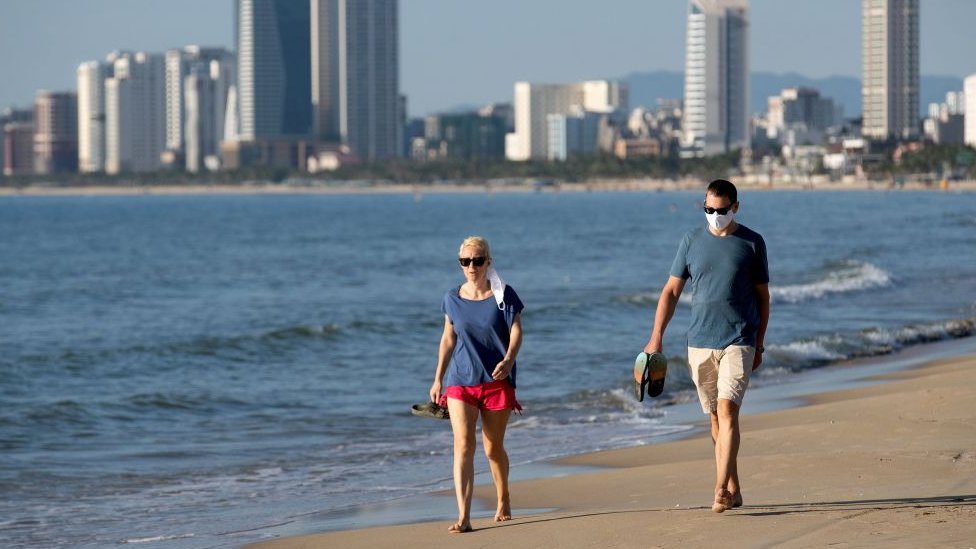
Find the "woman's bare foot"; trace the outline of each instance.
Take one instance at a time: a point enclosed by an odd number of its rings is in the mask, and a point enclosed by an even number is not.
[[[458,522],[451,525],[447,530],[451,533],[465,533],[473,531],[470,523],[465,524],[461,522]]]
[[[500,504],[496,512],[494,519],[495,522],[501,522],[508,521],[512,519],[512,515],[509,504]]]
[[[731,507],[734,508],[741,507],[743,504],[743,500],[741,492],[732,493],[731,500]]]
[[[732,496],[728,490],[722,489],[716,493],[714,502],[712,506],[712,510],[717,513],[721,513],[732,507]]]

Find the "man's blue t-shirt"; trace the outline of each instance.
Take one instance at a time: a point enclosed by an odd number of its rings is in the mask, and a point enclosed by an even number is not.
[[[692,302],[692,315],[688,335],[688,346],[697,348],[724,349],[731,345],[754,345],[760,321],[755,285],[769,283],[769,276],[765,243],[761,235],[740,224],[732,234],[722,237],[714,236],[706,226],[691,230],[683,237],[670,271],[671,276],[691,280]]]
[[[478,301],[470,300],[460,297],[458,288],[453,288],[445,294],[441,308],[452,324],[457,338],[451,362],[443,381],[444,387],[453,386],[474,386],[494,381],[490,375],[498,363],[504,358],[509,346],[511,328],[517,314],[523,310],[524,306],[517,294],[510,286],[506,286],[504,293],[504,310],[500,310],[494,297]],[[513,365],[509,380],[514,388],[516,381],[516,367]]]

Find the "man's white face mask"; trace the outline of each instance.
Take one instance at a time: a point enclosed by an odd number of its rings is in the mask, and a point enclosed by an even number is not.
[[[729,226],[734,219],[734,212],[730,210],[724,215],[722,215],[717,212],[709,214],[710,213],[705,214],[708,224],[713,228],[717,230],[722,230]]]

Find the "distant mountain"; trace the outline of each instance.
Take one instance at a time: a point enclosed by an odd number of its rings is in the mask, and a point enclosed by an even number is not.
[[[859,116],[861,111],[861,86],[859,77],[835,76],[823,78],[811,78],[795,73],[752,72],[750,86],[750,112],[766,112],[769,97],[777,95],[785,88],[800,86],[817,88],[823,96],[828,97],[843,106],[845,116],[850,118]],[[641,73],[632,73],[622,78],[630,84],[630,107],[642,106],[654,107],[659,99],[680,99],[683,95],[683,73],[672,71],[656,71]],[[962,91],[963,79],[955,77],[921,75],[920,80],[920,115],[925,116],[928,104],[944,102],[947,91]]]

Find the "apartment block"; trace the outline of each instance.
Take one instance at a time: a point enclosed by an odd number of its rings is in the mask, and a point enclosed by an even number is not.
[[[33,141],[34,171],[38,174],[75,173],[78,167],[78,130],[77,95],[72,92],[54,92],[42,90],[36,94],[34,109],[34,136]]]
[[[919,0],[862,0],[862,101],[863,112],[862,135],[872,139],[909,139],[918,135],[919,107]]]
[[[683,156],[711,155],[730,151],[748,144],[748,115],[749,33],[748,0],[690,0],[687,27],[683,122]]]
[[[105,171],[114,174],[125,172],[144,172],[157,170],[162,166],[161,157],[166,148],[165,107],[165,64],[163,55],[144,53],[118,52],[110,55],[109,60],[113,68],[113,76],[106,79],[105,87],[106,153]]]
[[[20,119],[16,121],[8,122],[3,125],[3,175],[10,176],[29,175],[34,173],[34,157],[33,153],[34,141],[34,126],[32,121]]]

